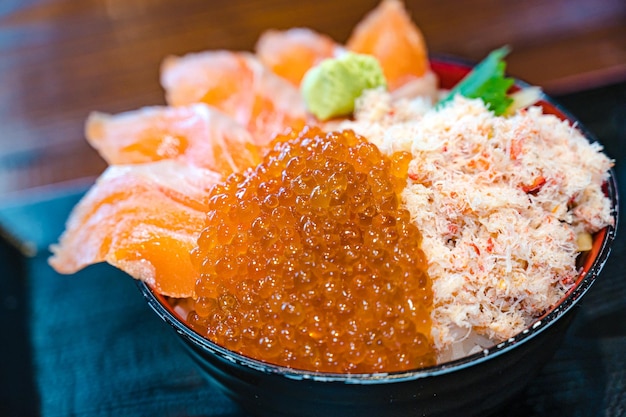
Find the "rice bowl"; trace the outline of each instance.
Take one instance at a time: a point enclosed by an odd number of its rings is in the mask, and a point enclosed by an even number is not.
[[[138,282],[138,287],[156,314],[174,328],[183,345],[200,368],[223,392],[253,415],[268,416],[286,416],[290,415],[317,416],[339,414],[347,416],[404,416],[408,415],[451,416],[484,415],[499,409],[519,393],[549,360],[559,345],[576,312],[575,307],[596,280],[609,256],[617,227],[618,198],[614,175],[609,169],[609,176],[602,189],[611,202],[611,215],[615,223],[593,235],[593,247],[578,258],[577,263],[581,270],[573,285],[554,307],[548,310],[517,334],[499,343],[483,348],[459,359],[449,360],[430,368],[405,372],[372,374],[331,374],[302,371],[276,366],[237,354],[213,343],[189,328],[168,298],[156,293],[143,283]],[[433,61],[433,67],[444,85],[453,85],[471,68],[467,63],[454,59],[438,59]],[[588,140],[594,141],[593,136],[570,115],[546,96],[538,104],[548,113],[575,124]],[[462,348],[461,355],[465,355],[468,349]],[[517,86],[524,86],[523,82],[517,81]]]

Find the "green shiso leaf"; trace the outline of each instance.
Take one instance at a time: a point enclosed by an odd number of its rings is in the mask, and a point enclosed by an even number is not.
[[[503,47],[493,51],[482,61],[455,86],[446,97],[439,102],[436,107],[440,108],[446,103],[450,101],[458,94],[468,98],[480,98],[485,102],[489,109],[493,111],[496,115],[503,115],[514,100],[506,94],[515,81],[511,78],[505,77],[506,64],[503,59],[509,52],[509,47]]]

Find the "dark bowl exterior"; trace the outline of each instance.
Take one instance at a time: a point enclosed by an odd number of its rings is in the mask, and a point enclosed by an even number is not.
[[[516,396],[540,370],[556,351],[575,313],[572,308],[546,329],[525,340],[509,344],[497,351],[475,355],[471,359],[420,371],[394,374],[354,375],[312,374],[269,365],[234,354],[213,344],[182,325],[145,284],[140,284],[140,288],[157,314],[177,330],[185,347],[206,377],[228,396],[252,415],[279,417],[320,417],[335,416],[356,417],[379,416],[431,416],[468,417],[493,412]]]
[[[173,311],[165,297],[155,293],[144,282],[138,282],[139,288],[153,310],[177,332],[187,350],[209,380],[252,415],[263,416],[301,416],[306,417],[349,416],[449,416],[484,416],[501,408],[523,390],[554,354],[575,314],[577,303],[594,282],[608,258],[617,227],[618,199],[614,173],[612,171],[604,189],[611,201],[615,223],[595,235],[593,249],[579,260],[585,273],[581,275],[576,285],[554,309],[543,316],[528,329],[507,341],[468,357],[426,369],[388,374],[350,375],[306,372],[268,364],[229,351],[204,338],[189,328]],[[453,86],[471,69],[471,65],[456,59],[440,58],[431,60],[433,70],[440,78],[441,85],[446,88]],[[546,96],[540,103],[545,111],[576,124],[591,142],[596,140],[575,119]],[[516,89],[526,85],[522,82],[517,82]]]

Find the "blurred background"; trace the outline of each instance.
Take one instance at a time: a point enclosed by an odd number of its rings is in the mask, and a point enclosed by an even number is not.
[[[0,195],[33,187],[96,175],[104,169],[104,163],[84,141],[82,124],[90,111],[118,112],[165,102],[158,80],[160,62],[167,55],[210,49],[252,50],[259,35],[268,28],[309,27],[329,35],[339,42],[346,41],[354,25],[377,4],[378,0],[83,0],[3,0],[0,4]],[[476,61],[495,48],[507,44],[513,48],[508,60],[510,74],[542,87],[546,92],[557,96],[619,84],[626,80],[626,3],[622,0],[528,0],[521,2],[494,0],[407,0],[406,5],[425,36],[431,54],[453,55]]]
[[[0,0],[0,416],[133,416],[148,415],[242,417],[240,411],[201,378],[167,328],[150,312],[128,277],[102,264],[70,277],[58,277],[47,264],[47,246],[58,238],[68,213],[89,184],[105,169],[105,163],[86,143],[83,132],[85,119],[92,110],[114,113],[165,103],[159,80],[159,66],[164,56],[208,49],[253,50],[260,33],[270,28],[310,27],[344,43],[355,25],[379,0]],[[431,55],[450,55],[477,62],[495,48],[508,44],[513,49],[507,60],[509,74],[541,87],[574,114],[604,144],[607,154],[616,161],[615,171],[623,197],[626,189],[626,0],[405,0],[408,10],[423,32]],[[562,349],[515,404],[502,413],[508,417],[586,416],[626,416],[626,284],[623,269],[626,252],[626,239],[622,231],[600,281],[592,289]]]

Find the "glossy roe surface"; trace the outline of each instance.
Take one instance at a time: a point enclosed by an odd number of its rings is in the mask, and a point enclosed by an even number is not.
[[[432,292],[424,255],[420,248],[421,234],[399,203],[398,194],[405,185],[410,156],[405,152],[386,157],[372,144],[350,131],[325,133],[312,128],[277,138],[273,148],[254,171],[246,175],[234,174],[222,185],[212,191],[206,227],[193,254],[193,260],[202,272],[196,286],[197,301],[187,319],[194,329],[219,344],[248,356],[276,364],[315,371],[356,373],[387,372],[417,368],[435,364],[436,356],[430,339]]]

